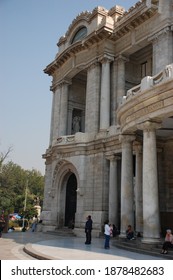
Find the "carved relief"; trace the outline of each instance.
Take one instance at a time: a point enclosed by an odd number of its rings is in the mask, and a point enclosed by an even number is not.
[[[53,174],[52,183],[52,190],[53,188],[53,187],[57,173],[58,173],[59,168],[63,165],[65,161],[63,160],[62,160],[58,162],[56,166]]]

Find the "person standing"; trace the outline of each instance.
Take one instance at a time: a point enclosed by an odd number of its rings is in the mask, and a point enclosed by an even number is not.
[[[4,229],[5,225],[5,222],[4,217],[5,216],[1,215],[0,220],[0,239],[2,237],[2,233]]]
[[[36,214],[33,219],[32,228],[31,227],[33,233],[34,232],[35,232],[37,227],[38,219]]]
[[[109,243],[110,241],[111,228],[109,224],[109,222],[107,219],[105,222],[104,228],[105,242],[104,247],[105,249],[109,249],[110,247]]]
[[[85,224],[85,230],[86,236],[86,240],[85,244],[91,244],[91,238],[92,224],[93,222],[90,215],[87,217],[87,220]]]

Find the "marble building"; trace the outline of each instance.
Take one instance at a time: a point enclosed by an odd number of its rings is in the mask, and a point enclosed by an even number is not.
[[[120,229],[120,237],[124,237],[127,225],[131,224],[136,232],[143,234],[142,243],[153,243],[158,242],[160,235],[168,227],[173,229],[173,0],[141,0],[127,11],[122,7],[117,5],[108,10],[103,7],[97,7],[91,12],[83,12],[76,17],[69,27],[65,35],[60,38],[57,44],[58,52],[53,61],[43,71],[52,77],[52,84],[50,88],[52,95],[52,109],[49,147],[43,156],[46,165],[45,179],[44,203],[42,212],[43,226],[43,231],[53,230],[69,226],[73,222],[76,235],[84,235],[84,227],[86,216],[90,214],[93,220],[93,236],[99,236],[103,229],[103,225],[106,218]]]

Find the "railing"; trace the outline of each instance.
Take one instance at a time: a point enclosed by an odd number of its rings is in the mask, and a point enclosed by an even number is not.
[[[126,102],[127,100],[133,96],[138,94],[142,91],[147,90],[151,88],[156,85],[160,84],[172,78],[173,78],[173,64],[170,64],[165,67],[163,71],[160,72],[154,76],[153,77],[149,76],[144,77],[141,81],[141,84],[138,85],[134,87],[127,91],[127,95],[122,97],[122,103]]]
[[[75,140],[75,135],[68,135],[66,136],[62,136],[58,138],[57,139],[57,143],[62,143],[66,144],[67,143],[74,142]]]

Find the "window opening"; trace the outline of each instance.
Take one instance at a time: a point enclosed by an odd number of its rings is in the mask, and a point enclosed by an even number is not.
[[[83,27],[77,31],[73,38],[71,43],[73,44],[74,43],[77,41],[81,40],[83,38],[87,35],[87,28],[85,27]]]

